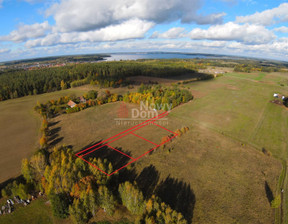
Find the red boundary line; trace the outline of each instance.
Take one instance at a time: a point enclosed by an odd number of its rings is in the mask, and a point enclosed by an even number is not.
[[[77,154],[76,156],[83,160],[89,164],[103,173],[109,176],[111,175],[110,173],[110,175],[103,171],[99,168],[93,164],[86,160],[81,157],[80,158]]]
[[[119,150],[118,150],[115,148],[107,144],[108,147],[126,156],[127,157],[128,157],[133,160],[135,160],[135,159],[124,153]]]
[[[153,148],[137,158],[135,160],[128,163],[122,167],[113,172],[108,176],[110,176],[124,168],[129,165],[138,160],[142,157],[151,152],[162,145],[174,138],[179,134],[175,134],[175,135],[159,145]]]
[[[134,161],[132,161],[128,163],[122,167],[120,168],[115,171],[114,170],[111,174],[107,175],[110,176],[114,174],[122,169],[136,161],[135,159]]]
[[[133,134],[133,135],[142,139],[153,144],[157,146],[159,146],[159,145],[151,141],[149,141],[149,140],[142,137],[132,132],[131,134]]]
[[[145,121],[139,124],[128,129],[113,136],[109,138],[94,145],[81,151],[75,154],[78,155],[79,155],[79,154],[84,152],[100,144],[105,142],[118,136],[119,135],[120,135],[124,133],[141,125],[144,124],[149,121],[152,120],[156,119],[157,120],[168,115],[168,112],[166,111],[160,114],[161,115],[155,116],[155,117]]]
[[[85,155],[80,155],[80,157],[83,157],[101,148],[105,146],[107,146],[108,142],[107,144],[105,144],[89,152],[84,154]],[[77,153],[76,155],[78,156]]]
[[[150,123],[147,123],[127,133],[126,133],[119,137],[115,139],[111,138],[114,140],[110,141],[104,145],[93,150],[81,156],[85,156],[91,153],[104,146],[119,139],[124,137],[129,134],[142,128],[150,124],[154,124],[152,122],[148,122]],[[102,142],[105,142],[110,139],[107,139],[103,141]],[[77,153],[77,155],[78,155],[84,151],[80,151],[82,152]],[[89,149],[94,148],[92,147],[94,146],[87,148]],[[168,115],[169,114],[165,114],[163,117]],[[99,144],[98,142],[97,145],[99,145],[101,142]],[[161,117],[157,118],[160,119],[160,118]],[[88,149],[84,150],[85,151]]]
[[[171,133],[176,134],[176,133],[172,131],[167,129],[164,127],[157,124],[153,121],[150,123],[152,123],[157,126]]]
[[[144,125],[123,135],[118,138],[111,141],[100,147],[99,147],[92,151],[82,156],[78,156],[79,153],[81,153],[81,152],[77,153],[76,156],[94,167],[95,168],[108,176],[110,176],[114,174],[127,166],[135,162],[141,158],[154,150],[167,142],[168,142],[177,136],[179,135],[175,133],[153,122],[153,121],[148,123],[147,122],[148,120],[146,122],[142,122],[142,123],[135,126],[110,138],[105,140],[106,141],[110,139],[112,139],[120,134],[125,133],[125,132],[134,128],[137,127],[143,123],[147,123],[147,124]],[[151,123],[170,132],[174,134],[174,135],[164,142],[151,149],[142,155],[135,159],[120,151],[108,145],[108,143],[113,142],[131,133],[132,134],[149,142],[151,142],[149,140],[142,138],[142,137],[135,134],[132,132],[138,130],[146,126]],[[91,153],[96,150],[101,148],[105,145],[112,149],[117,151],[122,154],[132,159],[132,161],[123,166],[118,169],[114,171],[110,174],[108,174],[99,168],[88,161],[82,158],[84,156]],[[165,116],[166,116],[169,114],[167,113]],[[95,145],[97,145],[101,143],[101,142],[97,144]],[[161,116],[163,114],[162,112]],[[158,117],[161,115],[157,116]]]
[[[123,135],[117,138],[112,140],[113,141],[110,141],[107,143],[99,147],[88,152],[83,155],[79,156],[81,157],[85,156],[101,148],[106,145],[108,145],[108,144],[118,140],[119,139],[120,139],[128,135],[134,131],[138,130],[146,126],[151,123],[153,122],[148,122],[150,123],[145,124],[142,126],[127,133],[126,133]]]
[[[152,149],[148,151],[142,155],[137,158],[136,158],[135,162],[136,161],[147,154],[153,151],[154,150],[167,142],[168,142],[177,136],[177,134],[175,134],[175,135],[164,142]]]

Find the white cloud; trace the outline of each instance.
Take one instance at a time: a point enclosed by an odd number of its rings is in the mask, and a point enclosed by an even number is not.
[[[253,25],[247,24],[241,25],[231,22],[221,25],[216,25],[210,27],[206,30],[198,28],[192,30],[189,35],[191,39],[200,40],[200,39],[215,40],[230,40],[230,41],[234,40],[239,42],[243,42],[247,44],[252,44],[267,43],[271,41],[276,38],[273,32],[267,29],[263,26],[257,25],[251,24]]]
[[[280,38],[280,39],[272,41],[271,43],[267,44],[246,45],[242,43],[233,43],[227,44],[227,49],[234,49],[238,51],[236,52],[242,52],[242,55],[248,54],[258,57],[262,58],[264,57],[268,58],[268,57],[272,58],[276,58],[281,60],[286,59],[287,61],[288,53],[288,38]]]
[[[3,0],[0,0],[0,8],[2,8],[2,6]]]
[[[56,33],[48,34],[46,37],[27,41],[25,45],[26,47],[49,46],[59,44],[63,44],[83,42],[90,42],[109,41],[124,40],[128,39],[143,38],[146,32],[154,26],[154,23],[137,19],[131,19],[133,20],[126,21],[121,24],[113,25],[97,30],[93,31],[82,32],[60,33]]]
[[[93,30],[105,27],[112,24],[117,24],[130,19],[135,18],[142,20],[152,21],[158,23],[169,22],[179,20],[184,23],[195,22],[201,24],[214,24],[222,22],[223,13],[213,14],[205,16],[203,15],[197,16],[197,11],[201,6],[201,0],[104,0],[106,1],[98,0],[61,0],[60,2],[53,5],[47,10],[46,14],[49,16],[53,16],[56,22],[57,29],[62,32],[83,31]]]
[[[46,35],[47,31],[51,30],[51,26],[49,25],[47,21],[42,23],[37,23],[30,25],[19,25],[19,27],[18,29],[13,31],[8,35],[0,37],[0,41],[8,41],[19,42],[23,42],[29,39],[34,38],[42,37]]]
[[[225,13],[215,13],[217,14],[212,14],[205,16],[201,15],[197,16],[196,15],[194,19],[198,24],[202,25],[209,24],[222,24],[223,20],[223,17],[227,14]]]
[[[240,16],[236,17],[236,22],[239,23],[250,23],[267,26],[276,23],[283,22],[287,22],[288,20],[288,3],[282,3],[284,4],[280,4],[278,7],[271,9],[266,10],[261,12],[257,12],[254,14],[246,16]]]
[[[180,27],[176,27],[172,28],[165,32],[161,33],[160,33],[157,31],[156,31],[152,34],[151,38],[157,38],[170,39],[181,38],[186,36],[185,29],[186,28]]]
[[[10,51],[10,49],[1,49],[0,47],[0,54],[3,54],[11,52]]]
[[[212,48],[210,47],[216,48],[220,48],[225,47],[227,42],[225,41],[202,41],[201,44],[201,46],[206,47]]]
[[[230,54],[236,54],[259,57],[263,56],[284,59],[288,58],[288,38],[276,38],[274,31],[288,33],[288,27],[284,26],[268,30],[265,26],[279,22],[288,21],[288,3],[282,4],[278,7],[251,15],[238,17],[235,22],[221,23],[225,13],[219,13],[204,15],[197,13],[201,6],[202,0],[107,0],[103,1],[97,0],[52,0],[59,3],[51,6],[46,13],[55,19],[55,26],[50,26],[48,22],[38,23],[31,25],[22,25],[8,35],[0,37],[0,41],[13,41],[21,44],[10,44],[12,50],[6,49],[8,45],[0,47],[1,58],[6,61],[8,57],[24,57],[74,53],[126,51],[155,51],[159,50]],[[183,27],[174,27],[164,32],[154,32],[151,37],[156,39],[143,39],[147,33],[154,25],[164,23],[168,24],[174,21],[185,23],[212,24],[209,28],[197,28],[188,33]],[[20,0],[31,3],[35,3],[43,0]],[[232,2],[236,4],[236,0],[216,0],[226,2]],[[192,40],[182,39],[189,36]],[[0,8],[3,1],[0,0]],[[21,43],[26,41],[25,46]],[[251,2],[250,0],[241,1]],[[19,47],[17,51],[15,46]]]
[[[284,26],[283,26],[273,29],[278,32],[284,33],[288,33],[288,27]]]

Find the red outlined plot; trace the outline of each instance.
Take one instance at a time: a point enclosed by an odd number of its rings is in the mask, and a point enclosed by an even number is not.
[[[154,122],[168,115],[168,112],[164,112],[159,115],[153,118],[147,120],[137,125],[115,135],[83,150],[80,152],[76,153],[76,156],[83,160],[103,173],[110,176],[117,172],[146,155],[167,142],[170,141],[178,135]],[[98,154],[99,157],[101,157],[101,152],[106,152],[117,156],[112,157],[117,159],[115,160],[121,160],[126,163],[120,167],[115,167],[113,166],[116,170],[108,174],[95,165],[90,163],[85,157],[90,155],[91,156]],[[161,129],[162,130],[166,130],[164,131],[170,134],[166,141],[159,143],[158,144],[151,140],[146,138],[145,136],[141,136],[138,132],[145,127],[150,127],[148,126],[153,126]],[[147,149],[139,155],[135,154],[136,155],[129,155],[121,151],[121,149],[117,146],[121,146],[121,142],[134,142],[136,148],[138,143],[143,146]],[[139,140],[136,141],[137,144],[135,144],[135,138]],[[168,136],[168,134],[165,135]]]
[[[159,145],[155,143],[148,140],[144,139],[140,136],[139,137],[134,135],[133,132],[121,138],[116,141],[109,143],[109,146],[111,146],[118,149],[125,149],[125,153],[131,154],[131,158],[132,157],[136,159],[143,154],[156,146],[158,146]],[[143,129],[141,128],[142,129],[137,129],[139,130]]]
[[[149,141],[149,140],[142,137],[138,135],[133,132],[130,134],[134,134],[133,135],[142,139],[153,144],[157,146],[159,146],[159,145],[151,141]]]
[[[162,143],[162,141],[164,141],[163,137],[172,136],[176,135],[177,134],[173,132],[160,125],[155,122],[150,122],[150,124],[140,129],[134,131],[132,134],[146,140],[146,141],[153,142],[153,143],[158,145]]]

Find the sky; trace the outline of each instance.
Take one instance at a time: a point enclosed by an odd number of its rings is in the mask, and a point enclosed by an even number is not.
[[[51,0],[47,1],[39,0],[0,0],[0,61],[60,55],[104,53],[123,52],[145,52],[156,51],[201,53],[222,54],[283,60],[288,62],[288,1],[280,0],[151,0]]]

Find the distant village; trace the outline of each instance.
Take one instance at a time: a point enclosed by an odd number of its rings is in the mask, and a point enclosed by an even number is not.
[[[4,65],[0,66],[0,71],[4,71],[6,69],[19,69],[30,70],[34,70],[44,68],[61,67],[65,66],[68,64],[66,63],[38,63],[34,64],[28,63],[30,64],[24,64],[8,65]]]
[[[200,73],[207,73],[213,75],[215,76],[213,77],[216,77],[222,75],[227,72],[229,72],[224,69],[218,70],[220,69],[215,69],[209,68],[211,69],[202,69],[197,71]]]
[[[8,66],[6,65],[0,66],[0,71],[4,71],[4,70],[9,68],[12,69],[17,69],[32,70],[36,70],[44,68],[48,68],[63,67],[67,65],[79,64],[84,63],[95,63],[100,61],[83,61],[81,62],[74,62],[56,63],[44,63],[26,64],[8,65]]]
[[[74,56],[60,57],[52,60],[45,58],[44,57],[42,61],[38,60],[36,61],[32,61],[35,59],[27,60],[29,61],[24,61],[6,62],[0,63],[0,71],[4,71],[7,69],[14,69],[35,70],[45,68],[62,67],[68,65],[72,65],[86,63],[96,63],[104,60],[103,56],[91,55],[90,56],[72,57]],[[108,54],[104,56],[108,57]]]

